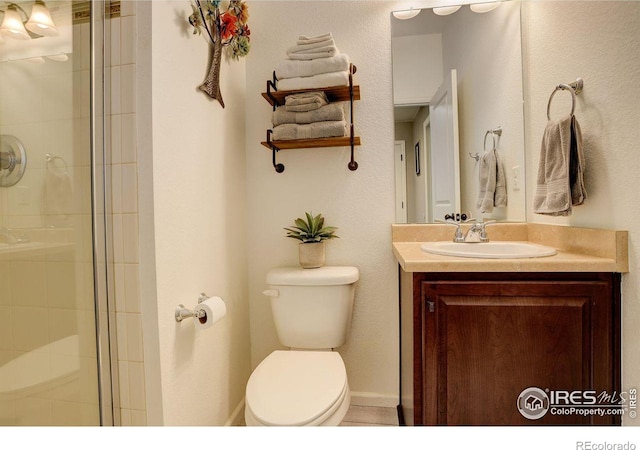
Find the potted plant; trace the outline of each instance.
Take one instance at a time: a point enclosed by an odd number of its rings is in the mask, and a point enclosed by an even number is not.
[[[287,232],[286,236],[301,241],[299,245],[299,261],[301,266],[306,269],[318,268],[324,265],[325,259],[324,241],[329,239],[338,238],[335,234],[337,227],[324,226],[324,218],[321,213],[313,217],[312,213],[305,212],[306,220],[302,218],[297,218],[291,228],[284,228]]]

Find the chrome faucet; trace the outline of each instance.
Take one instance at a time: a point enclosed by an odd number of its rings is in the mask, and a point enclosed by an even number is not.
[[[461,228],[461,223],[471,222],[475,222],[475,219],[464,220],[460,222],[453,219],[447,218],[445,221],[436,219],[435,222],[450,225],[456,226],[456,231],[454,236],[453,241],[458,243],[465,242],[466,236],[463,235]]]
[[[486,226],[497,222],[494,220],[492,221],[483,222],[479,223],[475,223],[469,228],[461,241],[455,241],[458,242],[489,242],[489,239],[486,233]]]

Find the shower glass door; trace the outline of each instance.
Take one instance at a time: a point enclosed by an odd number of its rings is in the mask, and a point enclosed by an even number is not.
[[[104,175],[102,171],[101,69],[103,19],[91,13],[92,6],[102,17],[105,7],[99,2],[67,1],[45,2],[57,30],[41,36],[30,32],[24,40],[5,35],[0,38],[0,134],[1,145],[0,196],[0,426],[63,425],[96,425],[112,423],[109,368],[102,365],[100,359],[108,360],[106,313],[106,306],[96,306],[106,283],[102,278],[106,264],[101,263],[105,227],[104,214],[99,212],[104,200],[100,185]],[[16,7],[0,1],[0,11],[15,10],[23,24],[33,12],[35,1],[16,1]],[[15,153],[26,154],[18,164]],[[18,178],[18,166],[25,170]]]

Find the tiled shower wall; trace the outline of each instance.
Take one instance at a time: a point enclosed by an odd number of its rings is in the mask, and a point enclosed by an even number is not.
[[[136,1],[121,1],[120,16],[110,19],[110,65],[111,107],[108,125],[110,129],[108,147],[111,155],[112,183],[113,243],[114,278],[116,306],[116,322],[121,424],[135,426],[146,425],[146,417],[142,321],[139,289],[138,190],[137,171],[136,92],[136,49],[137,37],[135,9]]]

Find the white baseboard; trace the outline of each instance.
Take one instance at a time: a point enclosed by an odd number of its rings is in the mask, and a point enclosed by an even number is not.
[[[244,414],[245,398],[243,397],[232,413],[227,421],[223,426],[239,426],[243,425],[245,420],[244,418]]]
[[[394,407],[395,408],[398,404],[398,396],[396,395],[383,394],[370,392],[361,392],[351,391],[351,405],[360,406]]]

